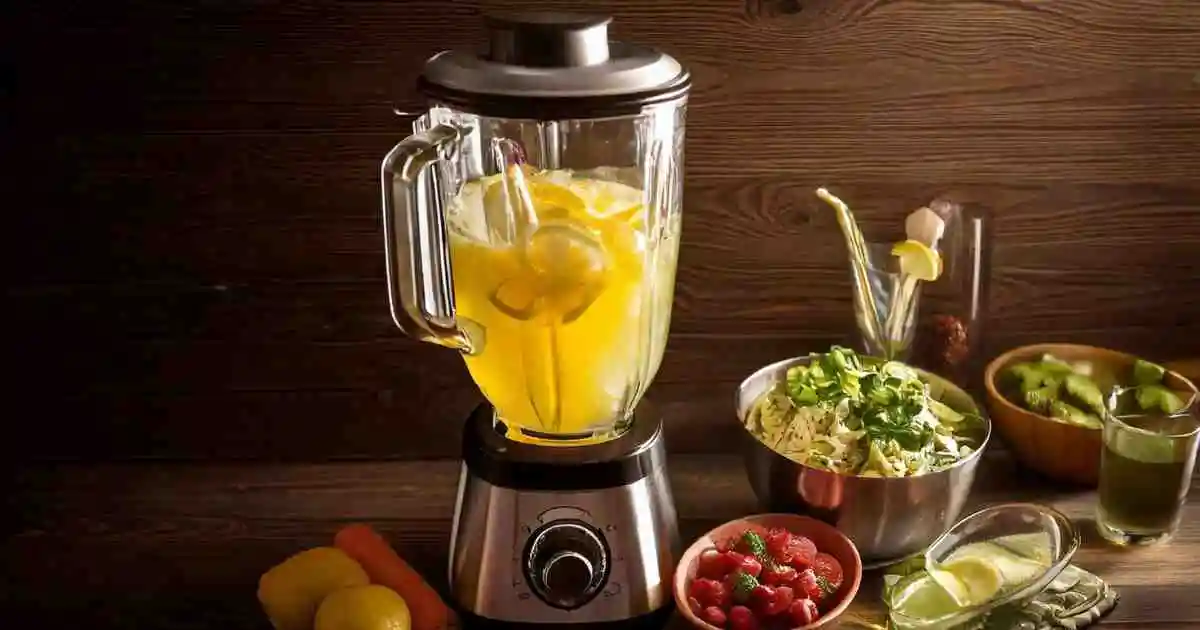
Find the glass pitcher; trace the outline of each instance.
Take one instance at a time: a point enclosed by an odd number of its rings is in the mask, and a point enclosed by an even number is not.
[[[684,121],[689,76],[673,58],[651,50],[608,41],[608,19],[548,14],[528,14],[489,21],[490,49],[482,58],[448,51],[428,60],[419,84],[431,107],[414,122],[414,134],[396,145],[382,163],[382,193],[390,309],[396,324],[410,336],[461,351],[472,377],[514,439],[559,445],[620,436],[658,369],[668,334],[680,233]]]

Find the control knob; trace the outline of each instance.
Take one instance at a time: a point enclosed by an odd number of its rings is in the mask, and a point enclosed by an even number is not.
[[[572,520],[560,520],[546,523],[531,535],[525,555],[525,576],[538,597],[553,607],[569,610],[585,605],[601,591],[608,577],[609,563],[607,546],[601,533],[582,521]]]

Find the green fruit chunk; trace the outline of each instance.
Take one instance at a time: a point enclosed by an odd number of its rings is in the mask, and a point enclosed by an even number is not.
[[[1143,411],[1158,410],[1168,414],[1172,414],[1182,410],[1185,406],[1183,399],[1174,392],[1160,385],[1143,385],[1136,390],[1136,401]]]
[[[1140,386],[1145,385],[1157,385],[1161,383],[1165,374],[1165,369],[1161,366],[1138,358],[1133,365],[1133,379],[1135,384]]]
[[[1106,412],[1104,397],[1098,386],[1088,377],[1078,374],[1070,374],[1064,380],[1064,386],[1066,393],[1083,407],[1098,415],[1102,415]]]

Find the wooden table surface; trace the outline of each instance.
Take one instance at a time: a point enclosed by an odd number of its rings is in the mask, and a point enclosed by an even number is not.
[[[41,627],[66,627],[66,623],[86,620],[90,628],[268,628],[254,598],[257,576],[268,567],[302,548],[327,544],[337,527],[351,521],[367,521],[388,535],[400,552],[437,584],[442,577],[456,485],[457,461],[347,462],[317,464],[207,463],[46,464],[17,471],[5,495],[11,503],[0,556],[5,583],[0,584],[0,604]],[[1120,591],[1121,601],[1104,625],[1149,629],[1200,627],[1200,597],[1196,596],[1194,560],[1200,553],[1200,500],[1188,505],[1182,530],[1170,545],[1129,551],[1118,550],[1098,541],[1092,528],[1094,494],[1054,488],[1018,470],[1001,451],[986,454],[972,497],[972,505],[1010,500],[1037,500],[1060,508],[1080,524],[1086,541],[1075,563],[1108,579]],[[756,511],[739,459],[732,456],[675,456],[669,461],[683,536],[689,540],[721,521]],[[880,616],[878,580],[869,577],[852,610],[866,617]]]

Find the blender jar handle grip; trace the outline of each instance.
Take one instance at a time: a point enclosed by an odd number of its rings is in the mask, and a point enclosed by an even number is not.
[[[430,177],[425,177],[429,168],[436,165],[443,155],[457,148],[466,131],[452,125],[438,125],[428,130],[414,134],[397,144],[385,157],[381,169],[382,202],[389,306],[394,323],[405,333],[420,340],[468,352],[471,348],[470,340],[458,324],[455,312],[453,283],[440,178],[436,168]]]

